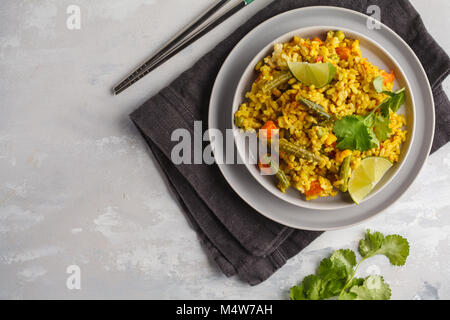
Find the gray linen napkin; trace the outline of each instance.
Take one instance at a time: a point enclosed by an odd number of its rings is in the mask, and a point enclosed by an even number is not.
[[[255,285],[267,279],[291,257],[298,253],[322,233],[292,229],[267,219],[250,207],[230,188],[216,165],[174,165],[170,160],[171,151],[176,142],[171,142],[171,134],[175,129],[184,128],[193,133],[195,120],[201,120],[206,127],[210,94],[216,76],[220,67],[230,51],[241,38],[260,23],[273,16],[283,12],[301,7],[316,5],[325,5],[345,7],[364,13],[369,5],[379,5],[382,9],[382,21],[397,32],[413,49],[423,64],[432,86],[436,105],[437,121],[433,152],[450,140],[450,104],[440,85],[450,71],[450,58],[427,32],[418,14],[408,1],[376,0],[365,1],[361,0],[280,0],[274,2],[259,12],[202,58],[190,69],[181,74],[175,81],[150,99],[130,115],[154,154],[184,209],[189,220],[196,231],[209,257],[213,259],[227,276],[238,275],[250,284]]]

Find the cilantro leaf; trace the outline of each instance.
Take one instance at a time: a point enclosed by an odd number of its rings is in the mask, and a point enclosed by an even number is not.
[[[324,283],[322,292],[321,293],[322,299],[326,299],[334,297],[339,296],[346,284],[346,280],[344,279],[340,279],[336,280],[331,280]]]
[[[389,300],[391,295],[391,291],[389,285],[385,283],[383,277],[376,275],[371,275],[364,279],[363,283],[361,285],[361,279],[358,280],[359,284],[356,284],[349,288],[348,292],[344,291],[339,297],[340,300]]]
[[[398,111],[398,110],[405,101],[406,98],[405,93],[405,88],[403,88],[399,90],[392,95],[391,94],[390,107],[391,109],[394,113]]]
[[[322,279],[326,281],[333,280],[338,280],[343,279],[347,280],[352,273],[353,268],[356,264],[356,257],[353,251],[348,249],[343,249],[335,251],[330,258],[326,258],[322,260],[319,266],[318,270],[318,274]]]
[[[389,126],[390,122],[390,118],[388,116],[387,118],[382,116],[381,114],[378,114],[374,116],[373,130],[375,134],[375,135],[380,141],[384,141],[388,139],[390,136],[392,132],[391,128]]]
[[[370,112],[365,116],[355,116],[362,121],[363,121],[364,125],[365,125],[369,128],[373,126],[374,122],[374,118],[375,118],[374,112]]]
[[[364,257],[371,255],[370,256],[379,249],[381,248],[382,243],[384,239],[384,235],[382,233],[378,232],[373,233],[368,229],[366,232],[366,234],[364,239],[360,240],[359,245],[359,252],[363,258]]]
[[[342,290],[339,295],[339,300],[354,300],[358,297],[357,296],[355,293],[350,292],[346,290]],[[362,278],[353,278],[347,286],[347,287],[362,286],[364,283],[364,279]]]
[[[321,262],[319,266],[317,275],[310,275],[304,278],[303,282],[299,285],[291,288],[291,300],[315,300],[331,298],[331,297],[336,296],[342,291],[349,278],[353,277],[353,268],[356,264],[356,257],[354,251],[347,249],[342,249],[334,252],[330,258],[324,258]]]
[[[321,299],[321,294],[322,288],[324,284],[322,279],[316,275],[312,274],[304,278],[303,282],[298,286],[291,288],[291,300],[317,300]]]
[[[332,261],[333,265],[338,266],[344,268],[347,274],[350,274],[356,264],[356,258],[355,254],[352,250],[348,249],[341,249],[336,251],[335,251],[330,258],[331,262]]]
[[[391,98],[388,98],[384,100],[378,107],[382,116],[388,118],[390,117],[389,111],[390,109],[390,104]]]
[[[368,127],[369,137],[370,135],[371,141],[371,148],[378,148],[380,145],[380,141],[376,135],[373,127]]]
[[[345,269],[341,268],[341,266],[337,266],[333,264],[333,261],[329,258],[324,258],[320,263],[318,269],[318,274],[322,279],[326,280],[339,279],[345,277]]]
[[[383,92],[384,88],[384,78],[381,76],[377,76],[373,81],[373,85],[376,91],[379,93]]]
[[[395,92],[385,91],[382,92],[390,97],[388,97],[388,98],[383,101],[379,107],[380,107],[381,114],[386,117],[389,117],[389,109],[391,109],[394,113],[398,111],[398,110],[405,101],[406,98],[405,93],[405,88],[403,88]]]
[[[378,254],[382,254],[386,256],[389,260],[392,265],[400,266],[404,265],[409,254],[409,244],[407,240],[399,235],[388,235],[384,240],[381,248],[379,249]]]
[[[379,142],[373,134],[369,130],[364,121],[365,119],[364,117],[356,116],[347,116],[337,121],[336,120],[333,131],[338,138],[337,148],[343,150],[347,149],[354,150],[366,151],[380,144]]]
[[[389,260],[392,265],[401,266],[405,264],[407,256],[409,255],[409,246],[408,241],[404,238],[398,235],[391,235],[384,237],[384,235],[378,232],[371,234],[369,229],[366,234],[365,239],[361,240],[359,244],[359,251],[361,255],[365,258],[371,257],[378,254],[385,255]]]
[[[339,296],[339,300],[355,300],[357,299],[357,295],[355,293],[351,292],[343,291]]]
[[[303,281],[303,283],[304,291],[309,300],[319,300],[320,298],[320,292],[322,288],[323,284],[323,282],[318,276],[314,275],[311,275],[306,277]]]
[[[358,286],[359,286],[363,285],[364,281],[364,279],[362,278],[353,278],[349,285],[349,287]]]
[[[290,299],[293,300],[308,300],[304,293],[304,288],[303,284],[301,284],[290,288]]]

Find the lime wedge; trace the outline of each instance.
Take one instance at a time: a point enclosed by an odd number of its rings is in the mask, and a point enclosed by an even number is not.
[[[317,88],[320,88],[326,85],[332,81],[336,72],[336,68],[333,64],[329,63],[318,63],[296,62],[288,62],[288,66],[291,72],[297,80],[308,86],[313,85]]]
[[[348,185],[348,191],[351,197],[357,205],[371,192],[371,191],[377,184],[388,170],[392,167],[392,163],[388,160],[384,158],[380,157],[369,157],[362,160],[360,164],[354,172],[349,180]]]

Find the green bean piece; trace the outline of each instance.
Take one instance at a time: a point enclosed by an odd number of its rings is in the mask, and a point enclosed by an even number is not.
[[[334,35],[336,37],[337,37],[340,42],[344,40],[345,36],[346,35],[342,32],[344,31],[338,30],[337,30]]]
[[[341,178],[343,180],[343,184],[340,186],[340,190],[343,192],[347,192],[348,188],[348,183],[350,172],[350,164],[352,156],[350,155],[344,159],[340,169],[340,180]]]
[[[265,154],[262,158],[266,164],[268,162],[269,165],[275,174],[278,180],[278,184],[281,191],[283,192],[290,187],[290,182],[287,176],[283,170],[279,168],[279,165],[274,161],[272,157],[271,157],[267,154]]]
[[[282,71],[275,74],[274,73],[273,79],[265,83],[262,87],[262,91],[266,93],[270,93],[276,88],[283,84],[287,83],[293,76],[291,72],[289,71]]]
[[[326,112],[322,106],[300,96],[299,101],[305,105],[312,114],[318,117],[320,121],[326,121],[331,119],[331,115]]]
[[[239,116],[236,116],[235,119],[235,125],[240,128],[242,128],[244,120],[244,118]]]
[[[295,144],[290,142],[285,139],[280,139],[279,142],[279,150],[283,151],[287,153],[309,161],[321,162],[322,158],[307,150]]]
[[[281,191],[286,192],[284,191],[290,187],[290,182],[286,175],[286,174],[282,169],[278,168],[278,172],[277,170],[276,176],[278,179],[279,184]]]

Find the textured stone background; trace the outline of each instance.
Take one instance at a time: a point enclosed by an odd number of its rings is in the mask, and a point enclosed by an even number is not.
[[[209,5],[209,0],[106,0],[48,1],[1,0],[0,8],[0,298],[238,298],[261,299],[286,298],[289,287],[314,270],[321,259],[337,248],[355,248],[366,228],[405,235],[411,243],[411,254],[404,268],[393,268],[384,257],[375,257],[361,266],[361,275],[381,271],[391,286],[394,299],[450,299],[450,145],[445,146],[430,158],[419,178],[404,197],[383,214],[365,224],[341,231],[327,232],[267,281],[257,287],[250,287],[237,279],[224,277],[212,262],[208,261],[193,230],[188,224],[142,140],[127,117],[130,112],[168,83],[270,0],[260,0],[222,25],[120,96],[114,98],[109,91],[113,84]],[[413,0],[433,36],[450,52],[449,28],[450,1],[445,0]],[[71,3],[81,7],[81,30],[71,31],[66,28],[66,9]],[[81,267],[81,290],[68,290],[66,268],[73,263]],[[445,90],[450,93],[448,79]]]

